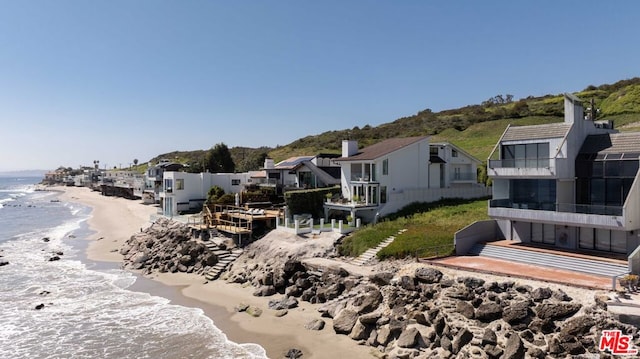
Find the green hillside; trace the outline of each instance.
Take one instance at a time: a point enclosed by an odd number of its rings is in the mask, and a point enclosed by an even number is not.
[[[229,149],[237,171],[256,170],[261,166],[259,159],[266,154],[277,162],[292,156],[325,153],[340,153],[342,140],[347,139],[357,140],[362,148],[388,138],[424,135],[432,135],[432,141],[447,141],[459,146],[482,161],[486,160],[492,149],[508,124],[518,125],[542,124],[563,121],[563,93],[538,97],[531,96],[516,100],[510,95],[497,95],[479,104],[437,112],[425,109],[412,116],[405,117],[377,126],[368,126],[331,131],[316,135],[303,137],[287,145],[276,148],[263,147],[259,148],[238,147]],[[585,108],[589,106],[589,101],[593,99],[598,110],[598,119],[612,119],[616,127],[623,131],[640,131],[640,78],[636,77],[611,84],[590,87],[573,93],[585,102]],[[152,162],[165,158],[189,164],[194,168],[201,162],[207,150],[198,150],[185,152],[174,152],[157,156]]]

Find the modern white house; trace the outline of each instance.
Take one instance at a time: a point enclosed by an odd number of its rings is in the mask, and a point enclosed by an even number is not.
[[[184,212],[195,211],[199,211],[206,199],[209,189],[215,186],[222,188],[227,193],[241,193],[245,187],[251,183],[253,174],[249,172],[241,173],[191,173],[183,172],[167,171],[163,173],[163,187],[160,193],[162,213],[166,216],[174,216]]]
[[[291,157],[276,164],[269,158],[265,159],[264,169],[267,173],[269,185],[284,188],[315,188],[332,186],[340,184],[340,167],[331,161],[340,155],[331,154],[319,154],[314,156],[301,156]]]
[[[497,223],[501,238],[522,242],[539,244],[571,251],[585,251],[598,255],[628,255],[638,247],[640,226],[640,180],[638,171],[640,155],[640,132],[619,133],[609,121],[596,122],[585,116],[581,100],[567,93],[564,99],[564,122],[551,124],[527,126],[510,126],[506,128],[488,160],[488,174],[493,182],[493,194],[489,204],[488,213]]]
[[[378,218],[395,212],[411,203],[418,202],[432,202],[446,198],[479,198],[489,196],[491,190],[477,183],[477,167],[480,162],[459,148],[449,143],[438,143],[430,145],[428,136],[395,138],[385,140],[374,145],[359,149],[356,141],[347,140],[342,142],[342,156],[333,160],[341,169],[341,186],[342,198],[329,200],[324,206],[326,218],[337,212],[346,212],[353,218],[359,218],[365,222],[375,222]]]

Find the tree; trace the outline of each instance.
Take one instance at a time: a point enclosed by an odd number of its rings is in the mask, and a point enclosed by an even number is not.
[[[208,151],[205,157],[205,168],[213,173],[219,173],[224,172],[228,173],[235,172],[235,165],[231,156],[231,154],[227,146],[223,143],[219,143],[212,148]]]
[[[137,158],[133,160],[134,167],[135,166],[137,166],[139,161]]]

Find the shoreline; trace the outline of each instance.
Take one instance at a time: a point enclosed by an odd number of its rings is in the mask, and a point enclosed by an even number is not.
[[[253,287],[246,287],[222,281],[206,282],[204,277],[196,274],[178,273],[156,273],[150,276],[146,276],[131,270],[138,280],[128,289],[143,292],[169,299],[172,304],[201,309],[226,336],[228,340],[241,344],[257,344],[263,347],[269,358],[283,358],[289,349],[295,348],[301,350],[304,358],[327,358],[344,357],[346,353],[351,358],[374,358],[372,348],[360,345],[347,336],[335,334],[331,328],[331,320],[325,318],[327,325],[322,331],[314,331],[303,328],[305,324],[320,317],[313,304],[300,302],[299,307],[291,310],[284,317],[276,317],[273,310],[268,309],[268,301],[277,297],[253,297]],[[86,188],[72,187],[53,187],[46,190],[61,192],[59,196],[61,201],[80,203],[91,208],[91,213],[86,225],[92,233],[87,239],[88,243],[85,250],[86,260],[91,262],[118,265],[123,263],[119,250],[124,242],[133,234],[151,225],[150,216],[157,212],[157,207],[143,204],[139,202],[115,197],[105,197]],[[256,318],[242,312],[236,312],[234,307],[241,303],[257,306],[263,310],[263,314]]]

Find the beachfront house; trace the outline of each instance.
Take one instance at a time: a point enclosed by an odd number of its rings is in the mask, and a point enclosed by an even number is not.
[[[640,228],[640,183],[639,178],[640,132],[619,133],[609,121],[594,121],[592,116],[585,116],[581,100],[567,93],[564,97],[564,122],[529,126],[508,126],[502,135],[488,161],[488,174],[493,182],[493,196],[489,203],[488,213],[498,224],[498,237],[572,251],[587,251],[592,254],[610,256],[615,254],[626,256],[636,249],[640,243],[638,232]]]
[[[148,204],[160,204],[160,192],[162,191],[163,175],[165,171],[179,171],[186,167],[182,164],[163,159],[153,166],[150,162],[144,177],[144,184],[140,190],[139,197],[143,198],[143,203]]]
[[[284,190],[288,189],[311,188],[315,188],[333,186],[340,184],[340,167],[331,161],[340,156],[336,154],[320,154],[313,156],[301,156],[291,157],[276,164],[269,158],[265,159],[264,169],[267,175],[269,185],[277,187],[280,193]]]
[[[246,186],[252,183],[252,173],[247,172],[243,173],[193,173],[169,171],[163,172],[163,183],[162,192],[160,192],[162,215],[171,217],[182,213],[199,212],[206,200],[209,189],[215,186],[222,188],[225,193],[235,193],[239,194],[244,190]]]
[[[332,160],[341,167],[341,198],[328,199],[324,206],[326,218],[345,216],[359,218],[365,222],[374,222],[380,217],[393,213],[413,202],[431,202],[446,198],[479,198],[489,195],[489,190],[484,186],[477,183],[477,167],[481,162],[458,147],[448,143],[436,143],[430,145],[428,136],[395,138],[385,140],[359,150],[357,141],[348,140],[342,142],[342,156]]]

